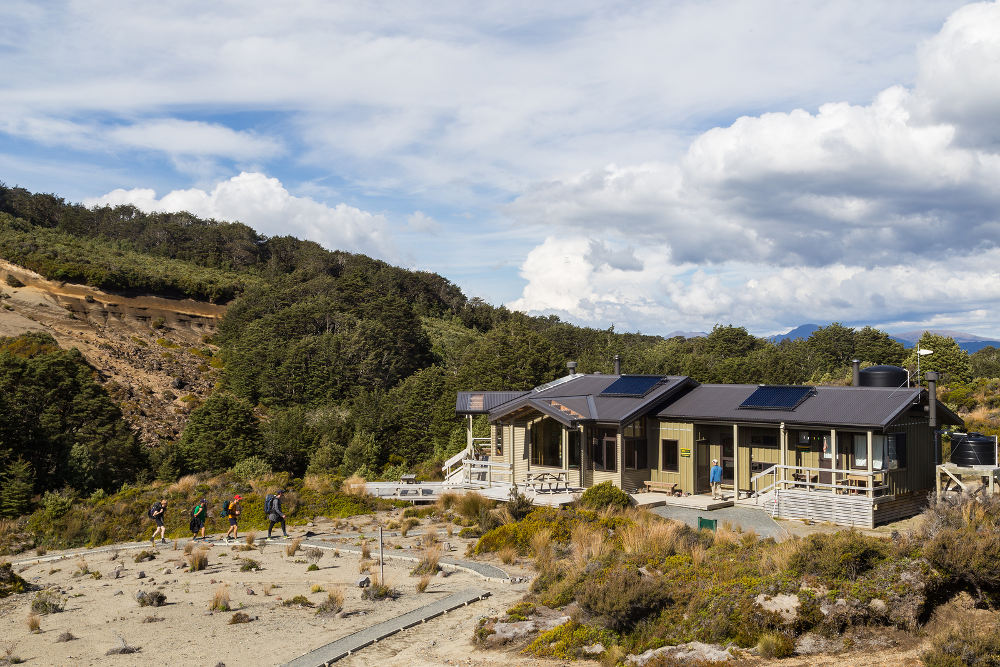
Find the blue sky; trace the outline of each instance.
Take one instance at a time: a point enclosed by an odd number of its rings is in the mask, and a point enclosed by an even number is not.
[[[676,1],[664,2],[468,3],[165,2],[141,6],[122,1],[38,2],[8,0],[0,8],[0,181],[90,204],[130,202],[150,210],[187,209],[199,215],[244,221],[266,234],[291,234],[447,276],[471,295],[534,313],[553,313],[578,324],[662,333],[736,322],[760,334],[831,320],[903,330],[925,325],[1000,336],[996,313],[1000,292],[1000,130],[1000,6],[988,3],[843,0],[837,3]]]

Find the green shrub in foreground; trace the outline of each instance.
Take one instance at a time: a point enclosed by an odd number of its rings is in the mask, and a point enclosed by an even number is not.
[[[607,481],[596,485],[586,490],[582,495],[579,502],[586,508],[594,510],[601,510],[607,507],[612,507],[620,509],[625,509],[631,505],[631,500],[629,496],[611,482]]]

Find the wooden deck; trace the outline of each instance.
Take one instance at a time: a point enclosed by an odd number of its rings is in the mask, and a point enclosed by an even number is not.
[[[872,528],[878,525],[906,518],[920,512],[927,503],[928,493],[916,493],[898,496],[869,497],[864,495],[833,494],[799,489],[784,489],[770,492],[759,497],[738,501],[739,506],[757,507],[773,518],[822,522],[851,527]]]

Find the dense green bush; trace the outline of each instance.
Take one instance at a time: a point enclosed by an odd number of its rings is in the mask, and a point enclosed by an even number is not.
[[[231,472],[233,477],[240,482],[246,483],[252,480],[264,477],[272,472],[271,466],[259,456],[250,456],[240,461],[232,467]]]
[[[618,632],[625,630],[633,626],[636,622],[650,614],[657,612],[671,601],[667,587],[664,581],[657,577],[642,576],[634,566],[616,564],[607,568],[591,580],[590,585],[581,588],[577,594],[576,599],[584,610],[598,618],[600,624]]]
[[[789,562],[790,570],[799,575],[811,575],[820,576],[830,580],[844,579],[853,580],[873,569],[879,563],[890,555],[890,548],[884,539],[867,536],[853,529],[826,534],[814,534],[806,537]]]
[[[580,498],[580,502],[583,506],[594,510],[598,510],[610,507],[618,509],[625,509],[631,505],[631,501],[630,497],[610,481],[606,481],[591,487],[584,492]]]

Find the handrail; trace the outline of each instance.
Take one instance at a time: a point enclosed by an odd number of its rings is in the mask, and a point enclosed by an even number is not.
[[[877,485],[863,486],[851,484],[814,482],[809,480],[779,479],[777,474],[779,470],[791,470],[795,472],[810,472],[853,475],[859,477],[873,478],[877,475],[886,475],[893,472],[886,468],[871,471],[861,470],[809,467],[785,464],[774,464],[769,468],[751,477],[750,481],[755,495],[759,496],[779,487],[786,489],[790,487],[835,489],[878,492],[890,487],[886,479]],[[768,475],[774,476],[770,484],[763,489],[759,489],[759,480]]]

